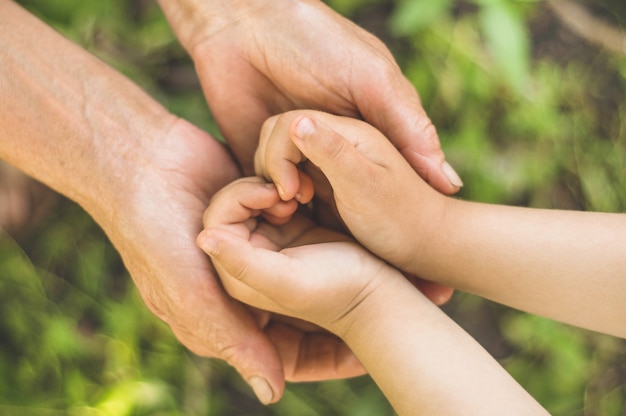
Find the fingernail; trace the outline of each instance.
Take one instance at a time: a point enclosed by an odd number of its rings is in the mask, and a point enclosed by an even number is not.
[[[285,191],[281,184],[271,183],[266,183],[265,186],[268,189],[278,192],[278,193],[282,200],[285,193]]]
[[[210,234],[206,233],[202,233],[198,236],[197,243],[200,248],[208,254],[212,254],[216,251],[217,247],[217,242]]]
[[[285,201],[287,200],[286,193],[285,189],[279,184],[276,185],[276,186],[279,196],[281,199],[281,200]]]
[[[316,127],[313,121],[310,117],[302,117],[296,126],[294,133],[297,139],[303,140],[315,132]]]
[[[454,169],[453,170],[452,166],[446,161],[445,160],[442,166],[442,170],[445,175],[448,179],[451,184],[457,187],[462,187],[463,183],[461,179]]]
[[[247,380],[249,385],[250,385],[258,399],[261,403],[266,405],[271,403],[273,399],[274,393],[266,379],[259,376],[254,376]]]

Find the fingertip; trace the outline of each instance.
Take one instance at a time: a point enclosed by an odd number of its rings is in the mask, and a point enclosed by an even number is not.
[[[440,306],[446,304],[452,297],[454,293],[454,288],[450,287],[447,287],[441,286],[437,292],[433,294],[432,302],[438,306]]]
[[[413,170],[426,182],[432,187],[443,194],[450,195],[454,194],[460,190],[463,185],[463,183],[459,176],[449,163],[444,158],[443,153],[433,156],[427,156],[410,149],[403,149],[402,154]]]
[[[452,186],[458,191],[463,186],[463,182],[460,177],[451,165],[445,160],[441,166],[441,169],[443,173],[449,181]]]
[[[277,401],[277,399],[273,389],[268,381],[264,378],[260,376],[251,376],[247,381],[250,386],[255,394],[258,400],[264,405],[268,405]]]
[[[446,286],[430,281],[413,276],[405,274],[417,289],[418,289],[432,302],[436,305],[439,306],[443,305],[450,300],[454,293],[454,288],[452,287]]]
[[[239,345],[227,350],[228,355],[221,357],[236,369],[250,387],[257,398],[264,405],[275,403],[282,397],[285,387],[285,379],[282,361],[278,350],[272,341],[262,329],[257,327],[250,332],[242,333]]]
[[[299,187],[298,191],[295,196],[295,198],[299,203],[303,204],[307,204],[312,200],[315,193],[315,187],[313,181],[309,175],[302,171],[298,169],[299,181]]]
[[[294,199],[297,190],[293,189],[288,190],[283,183],[276,183],[276,187],[281,200],[284,201],[288,201]],[[296,188],[291,186],[290,186],[289,188]]]
[[[303,142],[310,138],[316,132],[317,126],[314,118],[308,115],[304,115],[292,121],[292,130],[293,134],[292,137],[299,142]]]
[[[229,231],[219,228],[207,228],[200,233],[196,240],[197,244],[203,251],[214,259],[218,258],[229,259],[235,254],[232,250],[240,251],[246,249],[248,241]]]
[[[196,240],[197,246],[203,250],[206,254],[212,255],[216,253],[217,249],[218,242],[217,241],[209,230],[203,230],[198,236]]]
[[[295,197],[291,194],[295,194],[295,191],[288,191],[285,187],[282,182],[283,182],[279,176],[274,182],[269,182],[265,184],[265,187],[276,192],[282,201],[288,201]]]

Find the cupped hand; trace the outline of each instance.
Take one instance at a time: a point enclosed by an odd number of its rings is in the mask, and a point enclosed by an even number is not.
[[[450,194],[456,192],[463,183],[445,160],[436,131],[424,110],[416,91],[403,75],[390,52],[380,40],[335,12],[319,0],[278,0],[262,2],[204,2],[194,14],[207,17],[204,27],[196,21],[197,32],[185,43],[195,62],[204,92],[221,131],[241,163],[245,174],[253,174],[253,156],[262,124],[268,117],[288,110],[307,108],[363,119],[383,132],[422,177],[438,190]],[[180,18],[174,29],[182,33],[187,19]]]
[[[218,193],[204,215],[205,230],[198,236],[198,244],[210,255],[226,289],[231,296],[255,307],[308,321],[341,335],[346,324],[344,318],[380,285],[388,279],[402,277],[397,271],[391,271],[390,267],[344,235],[317,226],[305,216],[295,213],[296,205],[294,200],[287,202],[281,201],[275,186],[264,183],[262,179],[255,177],[241,179],[227,186]],[[269,214],[269,220],[259,219]]]
[[[285,330],[283,320],[252,310],[225,294],[209,258],[194,244],[198,233],[202,229],[201,218],[212,196],[223,186],[239,176],[238,169],[225,148],[210,136],[186,122],[179,119],[172,127],[165,140],[149,149],[148,161],[126,177],[129,188],[122,197],[123,202],[113,207],[115,220],[103,226],[121,255],[143,299],[153,313],[167,323],[180,341],[197,355],[223,359],[233,366],[252,387],[263,403],[275,402],[283,395],[285,378],[310,380],[347,377],[363,373],[363,369],[335,362],[313,348],[307,351],[301,349],[312,346],[301,340],[314,339],[322,351],[333,349],[346,356],[345,347],[336,338],[308,336],[309,330],[291,326]]]

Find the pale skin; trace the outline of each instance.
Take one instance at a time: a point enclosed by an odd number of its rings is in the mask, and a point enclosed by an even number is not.
[[[245,174],[253,174],[253,158],[260,129],[267,118],[285,111],[301,108],[315,108],[331,113],[364,119],[385,133],[411,164],[432,186],[447,194],[456,193],[463,183],[445,159],[435,128],[426,114],[415,89],[403,75],[390,52],[379,39],[338,14],[319,0],[277,0],[269,1],[247,0],[158,0],[160,5],[179,39],[194,61],[207,99],[220,128],[240,162]]]
[[[265,127],[256,159],[262,174],[289,190],[287,199],[296,193],[310,192],[310,182],[298,182],[295,164],[307,160],[324,174],[331,186],[336,207],[348,229],[367,248],[404,271],[523,310],[570,324],[620,337],[626,337],[626,243],[626,215],[622,214],[535,209],[484,204],[449,198],[435,191],[416,174],[379,131],[363,122],[312,111],[289,112],[271,119]]]
[[[354,352],[400,415],[430,414],[445,415],[471,414],[490,415],[548,415],[546,411],[515,382],[485,350],[405,279],[401,273],[344,236],[312,225],[309,220],[294,212],[298,204],[282,201],[275,187],[258,178],[243,178],[229,185],[216,194],[204,217],[205,230],[198,236],[198,244],[210,255],[229,294],[244,302],[263,309],[313,322],[340,337]],[[286,245],[275,240],[274,236],[289,234],[300,236]]]
[[[197,355],[223,359],[235,367],[264,403],[279,400],[286,380],[313,380],[348,377],[361,374],[364,370],[340,340],[304,325],[280,323],[286,319],[248,308],[224,294],[209,259],[195,244],[203,212],[215,191],[241,175],[228,150],[208,134],[171,114],[127,79],[64,38],[11,1],[0,0],[0,151],[1,158],[78,203],[99,223],[120,253],[144,301],[154,314],[167,323],[180,341]]]
[[[363,373],[363,368],[346,354],[344,343],[299,323],[283,324],[284,318],[247,308],[227,297],[222,291],[211,264],[193,242],[201,227],[200,216],[212,195],[225,184],[252,170],[252,157],[258,141],[258,132],[266,117],[290,109],[310,107],[363,118],[385,131],[416,169],[443,193],[458,191],[461,181],[444,159],[434,127],[425,114],[414,89],[403,76],[384,44],[317,1],[187,0],[159,2],[180,41],[194,59],[207,99],[236,158],[211,136],[171,114],[125,78],[63,38],[9,0],[0,0],[0,157],[84,207],[102,227],[120,253],[147,306],[169,326],[183,344],[197,354],[226,360],[248,381],[263,404],[277,401],[283,393],[285,379],[296,381],[347,377]],[[440,303],[451,295],[451,289],[431,284],[426,293]]]

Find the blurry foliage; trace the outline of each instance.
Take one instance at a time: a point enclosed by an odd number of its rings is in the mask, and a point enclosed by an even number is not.
[[[626,208],[626,56],[611,54],[575,36],[551,12],[547,2],[496,0],[329,0],[329,5],[384,39],[421,96],[424,105],[438,129],[445,152],[466,183],[459,197],[480,201],[552,208],[623,212]],[[0,236],[0,414],[5,415],[363,415],[392,415],[390,407],[368,376],[346,381],[289,385],[282,402],[268,407],[259,406],[244,382],[224,363],[195,357],[181,346],[166,327],[145,309],[114,249],[89,216],[66,200],[38,231],[26,235]],[[626,415],[626,345],[623,341],[514,311],[462,293],[444,308],[494,355],[554,415]],[[173,112],[218,135],[190,63],[154,2],[146,0],[23,0],[19,2],[61,32],[132,78]],[[591,12],[617,27],[626,23],[626,4],[619,0],[600,0],[587,6]]]

